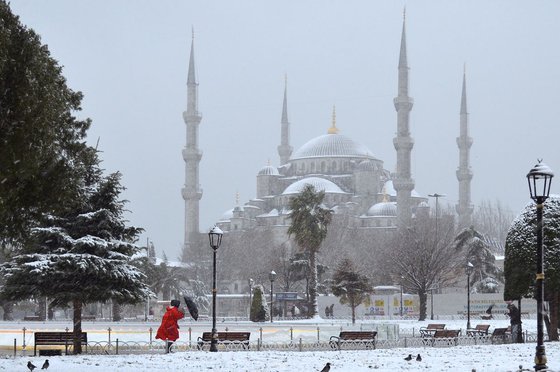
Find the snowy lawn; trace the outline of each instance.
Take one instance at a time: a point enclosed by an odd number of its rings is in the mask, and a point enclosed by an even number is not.
[[[517,371],[521,364],[524,368],[532,369],[535,350],[535,343],[530,344],[484,345],[466,347],[382,349],[367,351],[285,352],[254,351],[248,352],[180,352],[171,354],[151,355],[120,355],[94,356],[90,355],[49,357],[50,367],[48,371],[80,372],[86,371],[225,371],[320,371],[327,361],[332,364],[331,371],[349,371],[354,372],[375,370],[380,371],[486,371],[490,372],[509,371]],[[27,371],[26,364],[30,361],[40,368],[46,357],[19,357],[0,360],[0,371]],[[560,343],[546,343],[546,352],[549,360],[548,365],[551,370],[560,371]],[[408,362],[403,359],[408,355],[421,353],[422,361],[418,362],[414,359]]]

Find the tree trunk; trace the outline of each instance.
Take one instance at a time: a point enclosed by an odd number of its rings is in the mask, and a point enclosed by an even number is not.
[[[47,320],[46,319],[46,311],[47,301],[46,297],[39,297],[39,298],[37,301],[38,305],[38,309],[37,314],[38,315],[40,320],[43,321]]]
[[[81,338],[82,330],[82,302],[78,300],[74,300],[73,303],[73,343],[74,347],[73,354],[75,355],[83,353],[82,352]]]
[[[355,322],[355,310],[357,306],[354,302],[355,301],[351,301],[352,318],[352,323],[354,326]]]
[[[6,321],[12,321],[14,320],[13,315],[13,307],[14,303],[10,301],[6,301],[2,303],[2,307],[4,312],[3,316],[3,320]]]
[[[122,306],[118,302],[113,300],[112,302],[113,314],[113,319],[111,319],[115,322],[121,321],[122,319]]]
[[[427,309],[427,293],[424,291],[420,291],[420,293],[418,293],[419,297],[419,321],[423,321],[426,319]]]
[[[312,251],[310,253],[310,262],[309,260],[310,268],[310,272],[311,274],[309,286],[310,306],[310,317],[312,318],[318,315],[317,291],[317,277],[318,277],[316,261],[316,252]]]
[[[547,326],[548,337],[550,341],[559,341],[558,327],[558,323],[559,301],[559,293],[555,292],[551,294],[549,302],[549,306],[550,322]]]

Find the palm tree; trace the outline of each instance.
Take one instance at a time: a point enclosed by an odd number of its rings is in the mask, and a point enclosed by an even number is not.
[[[309,256],[310,280],[309,292],[311,308],[309,314],[312,317],[318,316],[317,291],[318,275],[317,270],[316,255],[327,234],[327,227],[332,219],[332,211],[323,207],[324,191],[317,192],[313,185],[306,185],[301,193],[290,200],[290,207],[291,211],[290,216],[292,221],[287,233],[294,237],[297,244],[301,251],[306,252]]]
[[[474,273],[471,277],[471,284],[478,292],[485,293],[496,293],[498,290],[498,281],[502,282],[502,273],[500,269],[496,267],[494,254],[492,253],[485,237],[472,226],[462,230],[455,238],[455,246],[458,251],[464,251],[466,254],[467,261],[472,263],[475,269]]]

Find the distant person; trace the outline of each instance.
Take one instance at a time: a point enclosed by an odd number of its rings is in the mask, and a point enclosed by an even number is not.
[[[330,314],[330,309],[328,305],[325,308],[325,314],[326,318],[329,318]]]
[[[512,337],[512,342],[517,343],[522,343],[521,316],[519,309],[515,305],[512,301],[506,301],[507,305],[508,313],[506,313],[510,318],[511,331]]]
[[[185,309],[179,309],[180,304],[180,300],[171,300],[170,306],[166,308],[167,310],[162,319],[162,322],[158,330],[156,335],[156,339],[160,339],[166,342],[166,353],[169,353],[172,345],[179,337],[179,329],[178,320],[182,319],[185,315]]]
[[[329,309],[330,317],[334,317],[334,304],[331,304]]]

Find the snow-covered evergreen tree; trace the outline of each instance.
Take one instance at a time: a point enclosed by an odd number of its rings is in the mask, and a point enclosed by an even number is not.
[[[505,285],[504,292],[505,299],[511,300],[526,297],[534,297],[535,277],[537,264],[536,263],[536,208],[534,203],[530,202],[513,222],[508,233],[506,240],[504,268]],[[543,211],[543,242],[545,285],[545,299],[550,305],[550,324],[558,325],[558,314],[560,310],[560,195],[551,195],[544,204]],[[550,340],[558,340],[557,326],[549,327],[548,332]]]
[[[63,216],[46,216],[40,225],[32,229],[32,242],[13,251],[7,262],[1,266],[0,273],[5,277],[5,282],[0,288],[0,292],[3,297],[13,300],[17,300],[47,296],[56,305],[72,304],[74,311],[74,353],[82,353],[79,338],[81,331],[81,316],[82,306],[87,303],[112,300],[115,304],[142,302],[151,292],[143,281],[144,275],[131,264],[131,256],[137,252],[138,248],[134,243],[141,229],[127,226],[123,216],[125,201],[118,199],[123,189],[120,183],[121,174],[117,172],[105,177],[100,176],[100,170],[95,162],[84,179],[83,195]]]
[[[251,307],[250,312],[250,320],[254,322],[264,322],[270,319],[269,312],[269,308],[265,298],[264,289],[262,285],[257,285],[253,287],[253,294]]]

